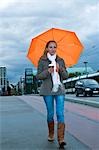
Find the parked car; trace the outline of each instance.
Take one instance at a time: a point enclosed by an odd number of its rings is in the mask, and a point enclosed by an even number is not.
[[[82,79],[78,80],[75,84],[75,92],[76,96],[79,96],[81,93],[83,96],[87,96],[87,95],[91,96],[97,94],[99,94],[99,84],[96,80],[92,79]]]

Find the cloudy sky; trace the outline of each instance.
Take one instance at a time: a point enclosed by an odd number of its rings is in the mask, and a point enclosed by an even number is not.
[[[7,68],[8,79],[13,83],[17,82],[20,78],[20,77],[24,75],[24,69],[28,67],[33,67],[33,66],[26,56],[30,45],[31,39],[43,31],[45,31],[53,27],[60,28],[76,32],[77,35],[84,46],[84,50],[77,65],[80,66],[84,67],[84,61],[88,61],[88,66],[92,67],[95,70],[99,70],[99,15],[99,1],[97,0],[62,0],[20,0],[7,0],[1,0],[0,3],[0,66],[6,66]]]

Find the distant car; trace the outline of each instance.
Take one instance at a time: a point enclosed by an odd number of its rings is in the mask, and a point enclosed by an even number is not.
[[[81,93],[83,96],[87,96],[87,95],[91,96],[97,94],[99,94],[99,84],[96,80],[92,79],[82,79],[78,80],[75,84],[75,92],[76,96],[79,96]]]

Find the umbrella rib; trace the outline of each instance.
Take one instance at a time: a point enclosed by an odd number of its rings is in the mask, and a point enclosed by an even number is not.
[[[58,41],[56,42],[59,43],[63,40],[66,35],[64,36]]]
[[[73,61],[73,56],[71,56],[68,52],[68,56],[70,56]],[[59,50],[65,52],[63,50],[58,47]]]
[[[59,46],[60,44],[59,43],[63,40],[66,35],[63,37],[58,41],[57,42]],[[77,43],[75,44],[78,46],[79,46]],[[70,45],[72,44],[67,44]]]
[[[52,33],[53,41],[54,39],[53,28],[52,30]]]
[[[58,48],[61,52],[62,50],[64,54],[64,51],[58,47]],[[68,55],[70,55],[69,52]]]
[[[39,38],[38,36],[37,39],[38,39],[45,42],[46,44],[47,41]]]

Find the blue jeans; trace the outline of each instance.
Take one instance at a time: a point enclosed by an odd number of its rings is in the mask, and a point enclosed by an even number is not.
[[[64,123],[64,102],[65,96],[63,95],[49,95],[47,96],[43,96],[46,106],[47,110],[47,121],[50,122],[54,120],[54,100],[55,98],[56,106],[56,111],[57,121],[63,123]]]

